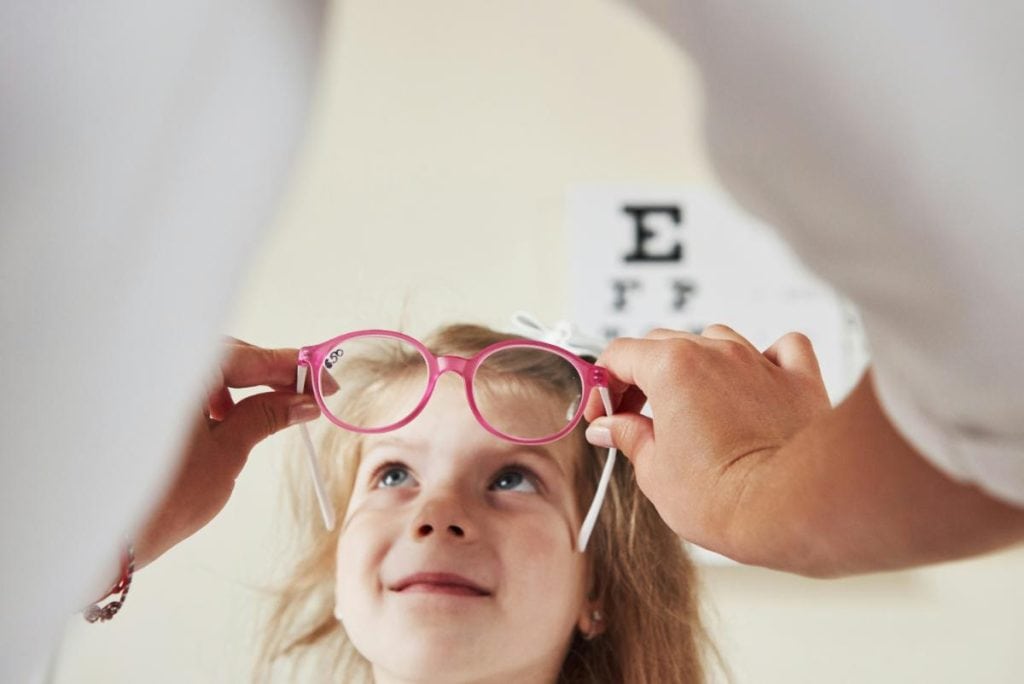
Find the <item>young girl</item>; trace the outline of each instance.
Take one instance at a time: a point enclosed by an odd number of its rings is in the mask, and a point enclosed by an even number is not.
[[[324,406],[339,423],[379,431],[354,433],[324,421],[316,462],[339,523],[327,533],[304,470],[291,490],[299,531],[294,568],[276,598],[259,668],[262,677],[280,671],[303,672],[302,681],[589,682],[703,682],[702,657],[708,644],[698,614],[694,570],[679,541],[636,487],[631,469],[624,459],[615,469],[585,553],[577,550],[577,535],[598,483],[606,454],[585,442],[582,423],[558,441],[539,445],[507,440],[494,432],[528,438],[549,432],[578,412],[580,389],[555,356],[496,355],[472,377],[472,410],[461,377],[445,372],[419,415],[393,430],[396,420],[411,413],[424,393],[425,371],[415,353],[383,345],[377,351],[365,346],[357,350],[345,347],[323,362]],[[469,358],[493,344],[515,338],[475,326],[459,325],[442,329],[424,344],[435,355]]]

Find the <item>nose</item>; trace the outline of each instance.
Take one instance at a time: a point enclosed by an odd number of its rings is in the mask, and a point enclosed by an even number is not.
[[[468,512],[455,493],[448,492],[433,497],[424,503],[413,522],[411,531],[415,541],[425,541],[430,538],[460,541],[469,541],[475,538],[475,528]]]

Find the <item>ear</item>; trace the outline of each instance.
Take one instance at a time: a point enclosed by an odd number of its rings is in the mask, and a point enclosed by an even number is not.
[[[577,625],[578,629],[586,640],[591,640],[605,632],[607,625],[606,618],[603,611],[598,603],[594,602],[588,602],[584,604]]]

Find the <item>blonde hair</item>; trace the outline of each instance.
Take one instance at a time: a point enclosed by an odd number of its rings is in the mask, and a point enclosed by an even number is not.
[[[699,613],[695,570],[681,543],[638,489],[629,463],[624,458],[617,466],[587,550],[591,569],[591,599],[602,608],[604,632],[590,639],[576,631],[560,673],[558,682],[693,683],[705,680],[704,655],[708,643]],[[292,539],[299,553],[286,582],[276,591],[256,672],[265,677],[279,665],[290,665],[293,678],[302,665],[314,665],[319,673],[330,673],[333,681],[372,681],[370,667],[350,642],[334,611],[335,554],[340,527],[325,533],[305,470],[292,471],[291,506],[298,529]],[[361,455],[361,439],[329,424],[318,447],[328,491],[343,521]],[[443,328],[425,342],[434,353],[469,356],[493,343],[515,338],[473,325],[454,325]],[[577,441],[580,455],[575,478],[577,505],[581,519],[595,490],[605,454],[584,441],[582,425],[564,439]],[[400,371],[400,361],[394,358],[395,370]],[[301,466],[301,458],[288,459]]]

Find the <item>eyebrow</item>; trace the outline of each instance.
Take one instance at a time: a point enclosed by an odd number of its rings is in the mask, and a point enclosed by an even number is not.
[[[528,445],[513,443],[508,443],[507,448],[487,450],[488,455],[492,453],[496,456],[505,456],[511,454],[525,453],[532,454],[537,457],[545,464],[551,463],[562,477],[568,479],[568,475],[559,458],[557,458],[552,450],[547,448],[547,445]]]
[[[429,445],[426,440],[419,439],[415,440],[404,437],[398,436],[377,437],[371,436],[365,440],[365,444],[364,453],[368,452],[381,447],[396,447],[419,450],[425,450]]]
[[[557,458],[553,449],[547,448],[551,445],[530,445],[511,442],[504,442],[501,446],[489,447],[481,451],[486,457],[504,457],[512,454],[523,453],[533,454],[545,463],[551,463],[562,477],[569,481],[569,474],[561,460]],[[402,436],[390,435],[377,439],[367,439],[365,445],[364,456],[380,448],[395,448],[425,452],[429,447],[429,441],[422,439],[412,439]]]

